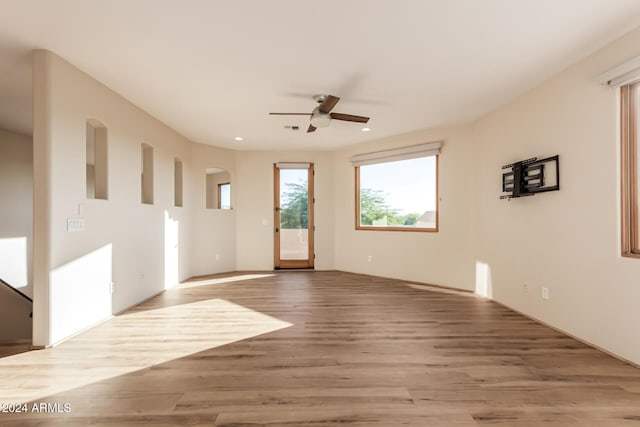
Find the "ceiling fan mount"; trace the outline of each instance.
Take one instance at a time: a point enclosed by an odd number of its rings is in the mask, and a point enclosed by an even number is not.
[[[316,94],[318,95],[314,95],[313,98],[317,103],[321,103],[325,101],[329,95],[321,94]]]
[[[331,95],[319,94],[312,97],[319,105],[310,113],[268,113],[271,115],[310,115],[310,124],[307,130],[307,133],[313,132],[320,127],[328,127],[333,119],[337,120],[364,123],[368,123],[369,117],[359,116],[340,113],[332,113],[331,111],[341,98]]]

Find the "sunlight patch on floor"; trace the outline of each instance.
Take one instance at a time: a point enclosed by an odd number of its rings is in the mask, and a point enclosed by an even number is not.
[[[210,349],[290,327],[292,324],[223,299],[212,299],[156,309],[128,313],[113,319],[54,348],[19,354],[0,359],[0,403],[20,403],[32,401],[97,382],[143,369]]]
[[[247,275],[242,275],[227,277],[207,279],[197,280],[192,280],[184,282],[177,286],[177,289],[182,289],[203,286],[221,284],[231,283],[241,281],[263,278],[273,277],[275,274],[245,274]]]
[[[405,283],[405,285],[411,288],[418,290],[423,290],[430,291],[447,294],[451,294],[463,296],[475,296],[473,293],[467,292],[463,290],[459,290],[441,287],[438,286],[422,285],[410,283]]]

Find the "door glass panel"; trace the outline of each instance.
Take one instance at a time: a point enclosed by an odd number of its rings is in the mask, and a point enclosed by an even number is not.
[[[309,257],[308,209],[308,169],[280,169],[280,260],[307,260]]]

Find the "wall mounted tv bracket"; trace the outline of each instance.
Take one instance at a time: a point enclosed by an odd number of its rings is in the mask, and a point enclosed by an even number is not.
[[[502,166],[502,170],[511,169],[510,171],[502,173],[502,194],[499,199],[508,199],[534,195],[537,193],[560,190],[559,156],[555,155],[544,159],[532,158],[525,160]]]

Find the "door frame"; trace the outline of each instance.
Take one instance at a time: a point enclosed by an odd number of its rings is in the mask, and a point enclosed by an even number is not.
[[[315,228],[314,221],[314,207],[315,203],[314,190],[314,182],[315,172],[313,163],[308,162],[309,167],[308,170],[308,260],[280,260],[280,175],[280,170],[278,163],[274,163],[274,269],[303,268],[308,268],[313,269],[315,264],[314,237]]]

